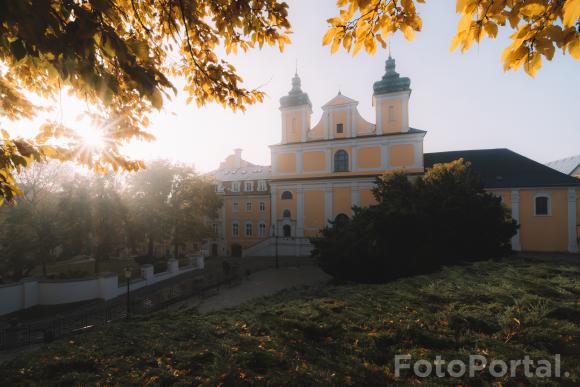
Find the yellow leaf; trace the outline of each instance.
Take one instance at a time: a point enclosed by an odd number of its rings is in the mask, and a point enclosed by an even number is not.
[[[580,0],[566,0],[563,7],[563,16],[562,20],[565,27],[572,27],[580,17]]]
[[[331,47],[331,53],[333,54],[337,51],[340,46],[341,40],[338,36],[335,36]]]
[[[410,41],[414,40],[415,35],[413,29],[409,26],[404,26],[404,28],[402,27],[403,28],[402,31],[405,37],[408,41]]]
[[[451,44],[449,50],[451,52],[455,51],[458,45],[462,39],[462,35],[464,34],[456,34],[453,38],[451,42]]]
[[[493,22],[489,22],[485,24],[484,25],[484,29],[487,34],[490,38],[494,38],[497,36],[498,30],[498,26]]]
[[[336,33],[336,29],[334,28],[330,28],[325,34],[322,41],[323,45],[327,45],[331,42],[333,38]]]
[[[545,5],[540,3],[531,3],[524,5],[520,10],[521,14],[530,18],[536,17],[537,16],[543,13],[546,9]]]
[[[524,69],[530,76],[535,77],[535,76],[537,72],[541,67],[542,63],[541,57],[538,52],[534,52],[530,60],[526,61],[524,65]]]
[[[568,50],[573,58],[577,60],[580,60],[580,38],[576,38],[576,39],[568,44]]]

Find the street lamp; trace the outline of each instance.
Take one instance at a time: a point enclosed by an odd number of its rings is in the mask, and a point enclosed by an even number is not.
[[[130,280],[132,273],[132,271],[130,267],[125,267],[124,271],[124,275],[126,280],[127,286],[127,297],[126,314],[126,318],[128,319],[130,315]]]
[[[274,236],[275,240],[275,265],[276,269],[279,269],[278,249],[278,237],[277,233],[276,224],[272,224],[272,235]]]

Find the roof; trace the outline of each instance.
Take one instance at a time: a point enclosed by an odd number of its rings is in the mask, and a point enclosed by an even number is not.
[[[546,187],[567,187],[580,186],[580,179],[574,178],[521,155],[508,149],[495,149],[469,150],[431,153],[424,153],[424,168],[429,168],[438,163],[445,163],[461,158],[471,163],[472,167],[481,177],[486,188]]]
[[[229,155],[225,161],[221,163],[219,168],[208,173],[207,176],[211,177],[218,181],[224,182],[229,181],[240,181],[263,180],[268,180],[271,176],[271,167],[254,164],[245,160],[241,159],[239,169],[232,165],[235,155]]]
[[[378,81],[373,84],[374,95],[386,94],[395,92],[408,91],[410,90],[410,86],[411,80],[407,77],[401,77],[395,70],[396,65],[394,59],[390,55],[385,63],[385,73],[381,80]]]
[[[546,163],[548,164],[546,165],[565,174],[570,175],[576,170],[580,167],[580,155],[574,156]]]

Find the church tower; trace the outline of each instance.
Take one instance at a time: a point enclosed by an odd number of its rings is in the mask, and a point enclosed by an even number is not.
[[[280,107],[282,122],[282,144],[302,142],[306,142],[308,130],[310,129],[310,125],[312,110],[312,105],[307,94],[302,91],[301,86],[301,81],[297,73],[296,73],[292,80],[292,88],[288,94],[280,99]]]
[[[379,135],[390,133],[405,133],[409,131],[409,114],[408,105],[411,92],[410,85],[410,79],[406,77],[401,77],[395,70],[395,60],[389,55],[385,68],[386,71],[382,79],[374,83],[373,88],[374,92],[373,97],[373,104],[376,110],[376,134]]]

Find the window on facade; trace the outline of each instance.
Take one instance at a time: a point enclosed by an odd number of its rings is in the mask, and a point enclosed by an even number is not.
[[[247,201],[245,205],[245,211],[247,212],[251,212],[252,210],[252,203],[251,201]]]
[[[339,213],[335,218],[335,222],[338,223],[343,222],[348,220],[349,218],[346,214],[342,213]]]
[[[252,235],[252,224],[250,223],[246,223],[245,228],[245,234],[247,237],[251,237]]]
[[[338,123],[336,126],[336,133],[343,133],[344,130],[343,123]]]
[[[395,121],[394,112],[394,106],[390,105],[388,109],[388,121],[391,122]]]
[[[261,179],[258,183],[257,190],[260,191],[267,191],[267,186],[266,181],[262,180]]]
[[[216,235],[218,234],[218,225],[214,223],[215,224],[212,224],[213,233]]]
[[[237,201],[233,201],[232,206],[233,211],[235,212],[239,211],[239,203]]]
[[[291,237],[291,226],[289,225],[284,225],[283,228],[283,236],[287,238]]]
[[[232,192],[240,192],[240,182],[233,182],[232,185]]]
[[[259,223],[259,236],[261,237],[265,237],[266,235],[266,224],[262,222],[263,223]]]
[[[291,125],[291,131],[294,133],[296,130],[296,119],[294,118],[292,118]]]
[[[234,237],[238,237],[239,235],[239,224],[237,223],[233,223],[232,226],[232,236]]]
[[[343,150],[339,150],[335,153],[334,158],[334,171],[337,172],[345,172],[349,170],[349,157],[347,152]]]
[[[244,183],[244,191],[249,192],[253,191],[253,182],[249,181],[248,181]]]
[[[548,196],[543,195],[541,196],[536,196],[535,199],[535,215],[538,216],[545,216],[549,215],[550,211],[549,205],[550,205]]]
[[[291,214],[290,210],[286,209],[283,212],[283,217],[286,218],[291,218]]]
[[[265,212],[265,202],[261,201],[259,203],[259,211],[261,212]]]
[[[289,191],[284,191],[281,196],[281,199],[284,200],[291,200],[293,197],[292,193]]]

